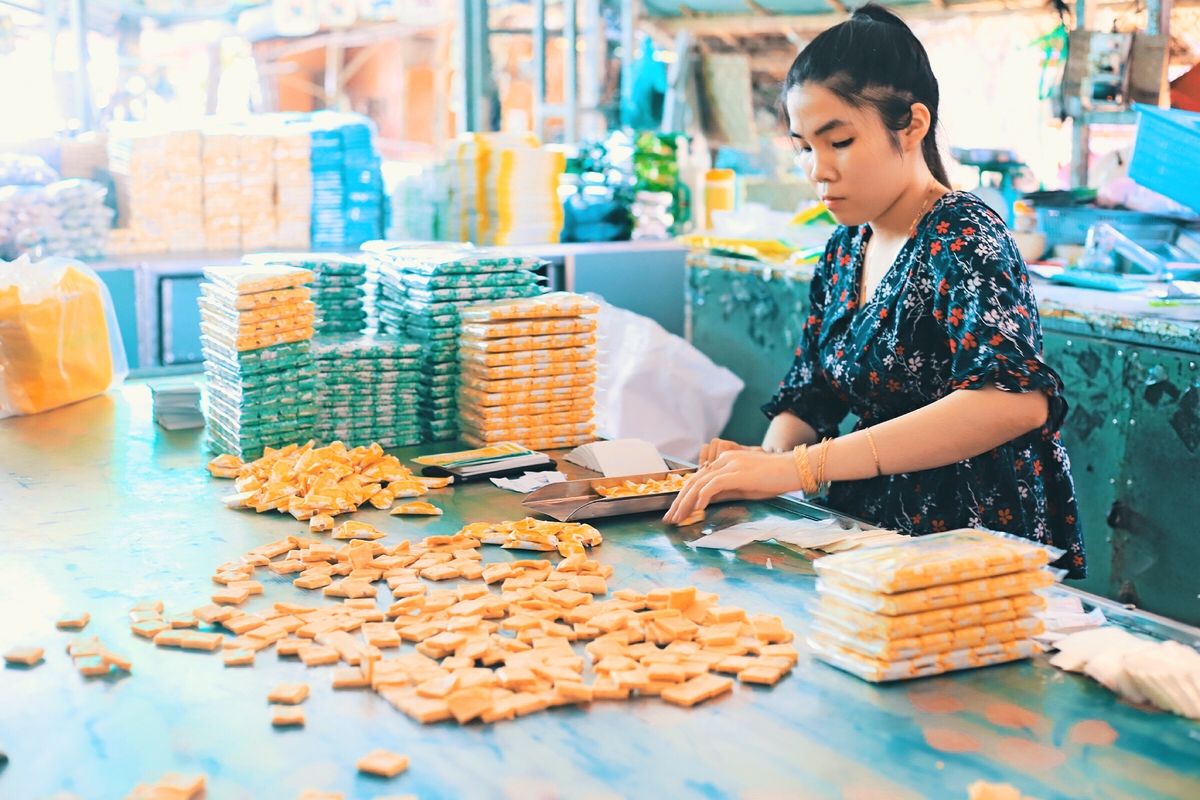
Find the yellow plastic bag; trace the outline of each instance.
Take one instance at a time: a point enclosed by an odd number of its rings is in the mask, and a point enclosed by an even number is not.
[[[97,274],[80,262],[56,257],[33,264],[24,256],[12,262],[0,262],[0,417],[34,414],[99,395],[121,382],[129,370],[109,292]]]

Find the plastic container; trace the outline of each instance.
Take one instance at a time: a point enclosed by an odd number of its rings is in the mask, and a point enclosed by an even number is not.
[[[1046,236],[1046,250],[1051,251],[1058,245],[1085,245],[1090,226],[1099,223],[1108,223],[1119,228],[1130,226],[1144,226],[1170,224],[1172,220],[1152,214],[1121,209],[1109,209],[1086,206],[1076,207],[1050,207],[1040,206],[1036,208],[1039,226]]]
[[[1200,114],[1176,109],[1164,109],[1140,104],[1136,106],[1138,113],[1138,126],[1133,153],[1129,167],[1129,177],[1138,183],[1200,213],[1200,162],[1195,158],[1200,149]]]
[[[711,169],[706,172],[705,179],[705,198],[706,230],[713,229],[712,211],[732,211],[736,205],[737,183],[737,176],[735,171],[731,169]]]

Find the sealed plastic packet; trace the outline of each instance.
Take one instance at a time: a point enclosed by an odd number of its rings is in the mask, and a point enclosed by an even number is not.
[[[120,384],[128,373],[127,359],[109,292],[100,277],[82,262],[53,257],[33,264],[24,256],[12,262],[0,262],[0,417],[38,413],[99,395]]]
[[[819,601],[809,606],[815,618],[808,645],[820,659],[870,681],[900,680],[1024,658],[1041,650],[1032,638],[1042,631],[1042,622],[1034,615],[1045,603],[1035,592],[1050,587],[1062,573],[1046,566],[1063,555],[1061,550],[1007,534],[966,529],[916,538],[901,543],[831,555],[817,560]]]

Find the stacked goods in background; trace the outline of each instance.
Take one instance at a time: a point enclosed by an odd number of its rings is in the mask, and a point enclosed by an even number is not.
[[[118,228],[110,234],[109,249],[113,252],[197,252],[205,249],[204,218],[204,183],[201,134],[199,130],[165,130],[158,126],[140,122],[115,122],[110,125],[107,138],[109,168],[116,188],[118,204]]]
[[[562,151],[520,142],[492,150],[488,163],[486,187],[488,231],[485,242],[499,246],[558,243],[563,226],[563,206],[558,194],[559,181],[566,168],[566,159]]]
[[[567,165],[562,151],[542,146],[531,136],[494,133],[472,133],[450,143],[447,148],[447,209],[441,233],[446,240],[505,246],[559,242],[563,222],[562,203],[558,194],[559,180]]]
[[[240,200],[241,178],[239,137],[235,129],[227,126],[211,126],[204,131],[202,160],[204,169],[204,226],[207,249],[215,251],[236,251],[242,248],[241,233]]]
[[[275,185],[274,136],[251,129],[242,132],[239,138],[240,220],[241,246],[245,251],[253,252],[276,247]]]
[[[364,305],[367,263],[364,257],[343,256],[336,254],[304,253],[267,253],[247,256],[242,260],[248,264],[287,266],[307,269],[313,273],[314,279],[309,286],[315,306],[315,334],[321,336],[351,334],[359,333],[365,327],[367,314]]]
[[[380,158],[373,145],[371,129],[361,116],[321,112],[313,115],[310,133],[310,159],[312,171],[312,246],[317,249],[355,248],[382,235],[383,187]]]
[[[108,159],[106,137],[103,133],[89,132],[70,139],[64,139],[59,146],[59,172],[64,180],[73,178],[93,180],[99,180],[101,173],[108,173]]]
[[[478,164],[480,145],[473,134],[447,143],[445,171],[447,192],[446,203],[447,209],[441,232],[445,240],[457,242],[482,242],[481,233],[481,203],[480,194],[482,190]]]
[[[311,245],[317,249],[339,249],[345,240],[345,219],[342,213],[344,189],[342,169],[341,136],[336,128],[314,127],[310,132],[310,159],[312,174],[312,216]]]
[[[389,215],[384,238],[393,241],[433,241],[443,238],[441,232],[445,215],[449,188],[447,184],[448,172],[445,165],[423,165],[407,163],[390,162],[383,165],[382,171],[385,190],[389,205]]]
[[[306,285],[314,278],[309,270],[287,266],[254,265],[233,267],[211,267],[203,270],[207,281],[201,285],[201,340],[206,373],[204,411],[210,449],[248,459],[259,458],[267,446],[276,448],[310,439],[316,422],[316,371],[311,348],[315,308]]]
[[[517,300],[492,302],[462,309],[458,343],[461,368],[458,401],[460,435],[475,447],[506,441],[514,441],[532,449],[552,449],[582,445],[594,440],[594,393],[596,377],[595,351],[598,304],[580,295],[562,292]]]
[[[818,599],[809,609],[815,617],[808,643],[813,653],[827,663],[872,682],[909,679],[1025,658],[1041,651],[1033,637],[1043,632],[1042,620],[1035,615],[1045,608],[1045,600],[1035,592],[1053,585],[1056,575],[1045,566],[1062,555],[1062,551],[1006,535],[963,529],[891,545],[830,555],[816,560]]]
[[[458,433],[456,398],[459,380],[458,353],[459,309],[482,301],[531,297],[541,293],[538,276],[533,270],[543,265],[539,259],[486,249],[388,246],[381,242],[379,247],[373,249],[378,272],[379,292],[376,302],[380,331],[403,335],[422,346],[420,357],[424,376],[419,397],[419,416],[425,441],[439,441],[454,438]]]
[[[307,132],[284,129],[277,132],[274,141],[276,248],[307,249],[311,242],[313,191],[313,179],[310,157],[310,140]]]
[[[43,160],[35,156],[9,155],[0,156],[0,258],[10,260],[24,254],[37,258],[56,256],[75,258],[99,257],[103,255],[114,213],[105,203],[107,191],[102,185],[87,179],[59,180],[59,175]]]
[[[378,239],[383,235],[383,182],[380,156],[373,148],[371,130],[364,122],[345,124],[341,129],[343,160],[343,181],[345,192],[343,210],[346,220],[345,247],[358,247],[368,241]]]
[[[347,447],[366,446],[374,443],[386,448],[414,445],[421,442],[422,436],[417,416],[418,388],[422,381],[419,345],[396,337],[366,336],[362,337],[323,337],[313,342],[317,371],[317,402],[316,437],[322,445],[341,440]]]

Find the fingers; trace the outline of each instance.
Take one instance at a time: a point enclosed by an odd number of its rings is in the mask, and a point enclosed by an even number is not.
[[[731,472],[722,472],[714,467],[720,463],[720,456],[712,468],[700,471],[686,483],[684,488],[677,497],[671,508],[664,517],[664,521],[673,524],[685,519],[696,511],[705,508],[711,501],[712,496],[718,491],[728,487],[730,481],[734,480],[736,476]],[[707,488],[715,482],[717,482],[717,488],[713,490]]]

